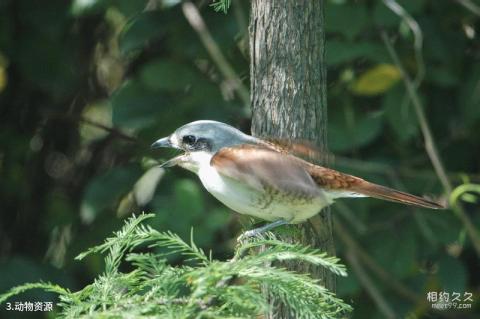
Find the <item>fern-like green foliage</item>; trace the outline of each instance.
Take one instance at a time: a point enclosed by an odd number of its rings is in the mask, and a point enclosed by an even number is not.
[[[339,318],[352,308],[325,288],[316,280],[307,275],[295,273],[276,266],[271,262],[298,260],[322,266],[338,275],[346,276],[345,267],[339,264],[337,258],[327,256],[318,250],[282,242],[271,236],[239,244],[234,257],[228,261],[213,260],[194,244],[192,238],[189,244],[171,232],[160,232],[141,223],[154,215],[143,214],[127,220],[123,228],[102,244],[92,248],[76,257],[80,260],[90,254],[97,253],[105,253],[105,272],[91,284],[76,293],[50,283],[29,283],[13,288],[5,294],[0,295],[0,305],[12,296],[30,289],[38,288],[59,294],[61,314],[63,318],[246,318],[257,316],[268,310],[269,306],[261,292],[261,287],[267,285],[272,294],[287,305],[296,318]],[[166,259],[172,254],[178,254],[184,257],[186,262],[180,266],[171,266]],[[124,273],[119,270],[120,263],[130,263],[132,270]],[[153,253],[144,252],[148,248],[161,247]],[[257,254],[247,254],[253,248]],[[140,247],[142,252],[134,252]]]
[[[222,12],[226,14],[231,4],[231,0],[214,0],[212,4],[211,5],[217,13],[218,12]]]

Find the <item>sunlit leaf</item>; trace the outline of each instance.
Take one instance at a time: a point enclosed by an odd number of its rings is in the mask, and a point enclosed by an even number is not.
[[[377,95],[383,93],[389,89],[400,80],[401,74],[397,67],[389,64],[379,64],[360,75],[358,79],[352,84],[351,88],[352,92],[358,95],[364,95],[368,96],[373,95]]]
[[[165,172],[163,168],[156,166],[146,171],[142,176],[135,184],[133,190],[133,194],[136,202],[138,206],[143,206],[150,202],[154,195],[156,187],[161,179]]]
[[[0,67],[0,94],[3,91],[7,84],[7,74],[5,69],[1,66]]]
[[[82,113],[82,118],[90,122],[82,121],[80,124],[80,134],[82,138],[82,142],[87,144],[91,142],[102,138],[108,135],[107,131],[95,125],[95,124],[102,125],[108,127],[112,127],[112,113],[111,109],[110,104],[105,101],[99,101],[96,103],[90,104],[85,107]]]
[[[133,191],[131,191],[121,198],[117,208],[117,216],[120,217],[124,217],[136,212],[138,206],[134,197]]]
[[[101,10],[105,2],[104,0],[73,0],[71,6],[71,11],[74,16],[79,16],[87,14],[95,13]]]

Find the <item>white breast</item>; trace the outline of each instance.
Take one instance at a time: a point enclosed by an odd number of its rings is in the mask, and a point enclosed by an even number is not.
[[[332,200],[329,200],[324,196],[307,201],[302,201],[272,200],[265,204],[265,194],[249,187],[231,178],[221,175],[211,165],[201,165],[197,173],[204,187],[215,197],[225,205],[236,212],[253,216],[268,221],[274,221],[282,218],[293,223],[298,223],[302,222],[318,213],[324,207],[330,204]]]
[[[265,216],[265,213],[259,210],[254,204],[259,196],[257,192],[249,188],[230,178],[220,175],[213,167],[210,166],[206,167],[201,167],[198,173],[199,178],[206,189],[215,197],[225,205],[238,213],[250,215],[267,220],[275,220],[274,216]]]

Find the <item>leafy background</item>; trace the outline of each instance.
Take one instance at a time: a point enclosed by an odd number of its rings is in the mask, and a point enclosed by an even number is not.
[[[75,290],[87,285],[103,268],[101,256],[92,255],[82,263],[72,260],[78,253],[98,243],[122,225],[122,220],[133,212],[155,212],[149,225],[161,231],[170,230],[188,239],[193,225],[196,243],[222,260],[231,257],[236,236],[250,221],[228,211],[203,190],[197,178],[177,168],[166,172],[153,166],[174,153],[149,151],[149,144],[187,122],[199,119],[223,120],[248,132],[249,124],[248,108],[219,69],[185,16],[179,1],[101,0],[50,1],[2,0],[0,4],[0,144],[0,292],[27,281],[47,280]],[[415,38],[407,23],[389,10],[382,1],[331,1],[325,3],[327,40],[329,149],[336,154],[335,165],[338,169],[417,194],[444,194],[441,200],[448,200],[425,151],[422,133],[399,70],[393,61],[380,34],[386,31],[406,71],[413,77],[423,70],[413,45]],[[354,307],[354,318],[383,318],[378,301],[371,297],[371,287],[379,291],[383,302],[399,315],[471,317],[479,316],[479,257],[465,231],[464,225],[452,210],[433,212],[367,199],[341,201],[333,206],[338,254],[347,264],[350,276],[338,280],[338,295]],[[480,54],[478,1],[398,0],[418,24],[423,35],[424,78],[417,90],[450,181],[455,186],[480,183]],[[249,88],[247,33],[249,1],[234,1],[227,15],[213,11],[208,1],[198,1],[199,10],[216,44],[243,84]],[[428,291],[469,292],[475,294],[472,309],[433,312],[426,299]],[[474,192],[460,196],[464,210],[478,230],[480,223],[478,199]],[[37,290],[14,299],[47,301],[55,298]],[[1,304],[0,316],[32,317],[38,315],[6,312]]]

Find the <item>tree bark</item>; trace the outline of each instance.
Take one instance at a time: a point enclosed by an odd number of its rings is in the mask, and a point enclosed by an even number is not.
[[[249,30],[250,45],[251,99],[253,111],[252,118],[252,134],[259,136],[279,137],[291,140],[306,140],[315,143],[321,151],[326,153],[326,132],[327,114],[324,27],[323,0],[278,0],[272,1],[252,0]],[[330,255],[335,255],[331,219],[329,210],[324,210],[319,214],[301,225],[289,225],[289,231],[282,235],[282,240],[308,245],[325,251]],[[294,271],[308,273],[322,282],[330,291],[335,291],[335,279],[333,275],[322,268],[302,263],[291,263],[284,265]],[[272,304],[272,312],[268,314],[267,318],[291,318],[292,314],[279,301],[272,299],[266,287],[266,294]]]

